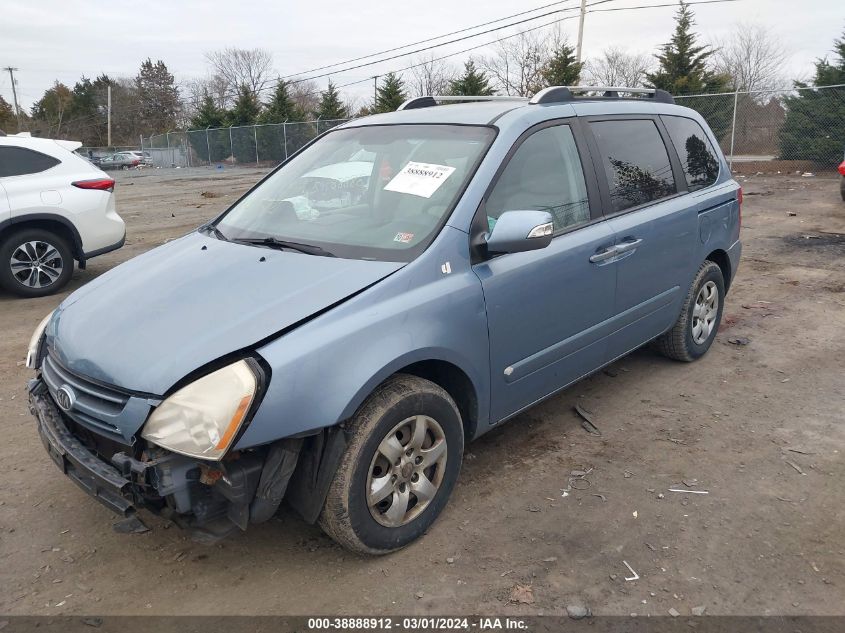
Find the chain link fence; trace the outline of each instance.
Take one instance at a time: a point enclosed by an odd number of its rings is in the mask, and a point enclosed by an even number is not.
[[[141,139],[143,151],[149,153],[155,167],[189,167],[223,165],[242,166],[274,166],[285,160],[318,135],[348,120],[340,119],[230,127],[168,132]]]
[[[817,88],[804,88],[680,96],[675,98],[677,104],[692,108],[703,116],[714,132],[734,171],[819,171],[836,168],[845,153],[845,85]],[[270,167],[279,164],[318,135],[347,120],[316,121],[169,132],[142,139],[142,150],[149,153],[156,167],[187,167],[220,165],[263,166]]]
[[[694,109],[702,115],[711,127],[734,171],[816,171],[835,170],[845,154],[845,84],[825,87],[754,91],[675,97],[675,103]]]

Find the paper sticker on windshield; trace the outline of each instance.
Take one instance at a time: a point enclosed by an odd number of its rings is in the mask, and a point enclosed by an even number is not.
[[[384,189],[390,191],[409,194],[426,198],[430,198],[454,172],[456,168],[448,166],[415,162],[409,162],[404,168],[397,173]]]
[[[403,243],[410,243],[414,237],[414,233],[400,232],[395,237],[393,241]]]

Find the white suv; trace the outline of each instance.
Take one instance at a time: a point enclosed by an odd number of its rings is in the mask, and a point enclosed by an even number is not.
[[[39,297],[56,292],[68,282],[73,272],[73,260],[78,261],[80,269],[84,269],[87,259],[122,247],[125,239],[125,224],[115,210],[114,179],[73,152],[82,144],[77,142],[36,138],[25,135],[0,136],[0,287],[24,297]]]

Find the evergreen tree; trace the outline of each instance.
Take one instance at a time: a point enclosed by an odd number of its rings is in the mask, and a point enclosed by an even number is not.
[[[261,160],[271,161],[275,163],[281,162],[305,144],[313,135],[313,129],[311,125],[303,122],[306,114],[292,97],[288,83],[279,78],[275,91],[259,117],[259,122],[264,125],[257,128],[256,132]]]
[[[382,85],[378,87],[375,101],[373,109],[373,113],[379,113],[396,111],[407,98],[404,88],[404,83],[401,77],[392,72],[385,75]]]
[[[105,116],[106,111],[105,102],[101,105],[98,100],[96,87],[89,79],[83,76],[74,86],[72,93],[72,99],[66,114],[67,119],[64,126],[66,135],[80,141],[85,145],[94,146],[107,144],[107,125]]]
[[[646,80],[652,87],[665,90],[674,96],[724,92],[729,90],[730,78],[714,72],[710,69],[709,60],[714,51],[706,45],[698,44],[698,35],[691,31],[695,23],[693,11],[682,1],[675,17],[676,23],[675,30],[669,42],[663,45],[659,54],[655,55],[659,62],[658,69],[652,73],[646,73]],[[684,98],[682,105],[696,110],[704,117],[718,139],[723,139],[728,134],[732,123],[733,100],[732,95],[723,98],[701,97]]]
[[[303,121],[305,118],[305,114],[291,97],[287,82],[279,79],[275,90],[271,99],[265,106],[264,110],[259,118],[260,122],[264,124]]]
[[[473,61],[470,60],[465,63],[464,74],[457,79],[450,82],[450,87],[449,91],[451,95],[460,96],[489,96],[493,94],[493,90],[490,86],[486,73],[477,69]]]
[[[241,126],[251,126],[255,124],[260,112],[260,103],[252,90],[246,85],[241,85],[238,90],[237,98],[232,108],[227,114],[227,125],[238,128],[231,131],[231,149],[236,160],[241,163],[255,163],[258,159],[256,151],[257,130],[249,127],[244,128]]]
[[[238,90],[238,95],[232,108],[228,113],[227,118],[229,126],[238,126],[253,125],[257,121],[260,111],[260,105],[258,100],[252,90],[247,85],[241,85]]]
[[[216,103],[212,96],[206,91],[200,106],[190,121],[190,127],[194,129],[216,128],[223,127],[226,122],[226,112],[217,107]]]
[[[576,61],[574,48],[562,42],[553,52],[551,57],[545,66],[541,73],[543,79],[546,86],[567,86],[576,85],[584,65]]]
[[[341,100],[339,92],[330,79],[326,90],[321,93],[319,105],[315,113],[320,121],[329,121],[339,119],[345,119],[349,118],[348,110]],[[326,128],[321,128],[319,132],[325,131]]]
[[[228,131],[212,128],[223,128],[227,122],[227,113],[217,106],[215,99],[206,90],[200,106],[190,121],[190,127],[197,131],[188,132],[188,139],[197,157],[204,161],[212,162],[216,160],[223,161],[230,152]]]
[[[841,162],[843,153],[843,140],[845,136],[845,88],[829,88],[821,90],[808,89],[806,84],[795,82],[795,88],[803,88],[794,96],[785,98],[786,118],[780,134],[780,158],[788,160],[802,159],[812,161],[825,168],[833,168]],[[816,68],[812,86],[817,87],[845,84],[845,30],[842,37],[834,41],[834,61],[830,62],[827,58],[816,60]]]
[[[707,46],[697,44],[698,36],[691,30],[695,23],[693,11],[682,1],[676,16],[675,31],[669,42],[661,46],[661,53],[656,55],[660,65],[655,73],[646,73],[647,79],[653,87],[665,90],[674,96],[718,92],[726,90],[730,83],[727,77],[712,72],[708,67],[709,58],[715,52]]]
[[[13,107],[0,95],[0,130],[11,134],[13,127],[17,132],[17,127],[15,115]]]
[[[162,133],[176,126],[176,118],[179,111],[179,94],[174,77],[168,70],[163,61],[159,60],[154,63],[148,58],[141,65],[139,73],[135,79],[140,108],[138,116],[146,133]]]

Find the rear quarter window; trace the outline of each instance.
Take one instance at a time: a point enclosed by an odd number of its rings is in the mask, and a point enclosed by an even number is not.
[[[668,153],[655,122],[649,118],[590,122],[590,126],[597,143],[608,184],[613,213],[659,200],[678,193]]]
[[[0,177],[7,177],[33,174],[45,171],[59,164],[61,161],[51,156],[25,148],[10,146],[1,146],[0,151]]]
[[[689,191],[695,191],[714,184],[718,178],[720,165],[719,159],[708,137],[701,126],[695,120],[677,116],[663,116],[662,119],[680,159]]]

